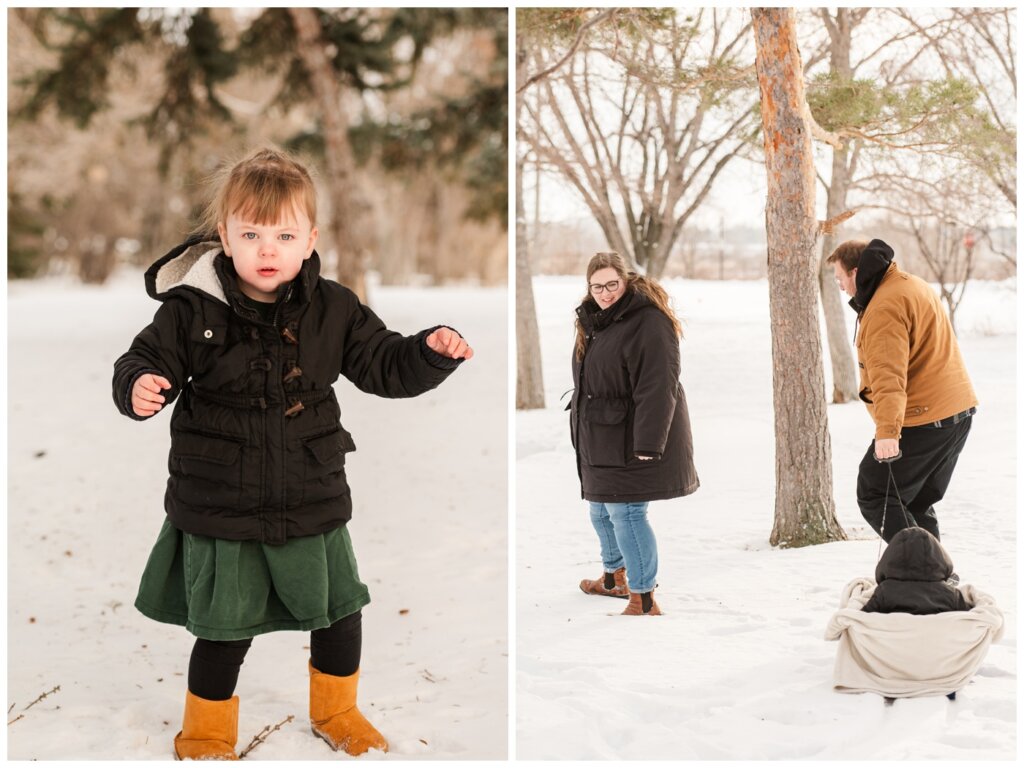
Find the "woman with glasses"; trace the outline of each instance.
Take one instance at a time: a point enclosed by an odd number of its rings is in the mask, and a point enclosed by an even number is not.
[[[584,593],[630,599],[622,615],[661,615],[654,598],[658,561],[655,537],[647,517],[648,502],[688,495],[700,486],[692,458],[692,440],[685,397],[679,378],[681,325],[670,306],[668,294],[657,282],[628,271],[618,253],[597,253],[587,267],[588,293],[576,311],[576,340],[573,361],[574,392],[570,406],[572,438],[583,497],[590,503],[590,517],[599,539],[604,571],[602,578],[580,582]]]

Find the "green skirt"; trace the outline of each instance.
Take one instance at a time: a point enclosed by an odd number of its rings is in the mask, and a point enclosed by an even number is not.
[[[184,533],[165,520],[143,573],[135,606],[141,613],[158,621],[181,625],[198,637],[211,640],[237,640],[276,630],[311,630],[325,627],[369,604],[368,588],[360,581],[349,534],[344,526],[323,534],[290,539],[279,547],[254,541],[234,541]]]

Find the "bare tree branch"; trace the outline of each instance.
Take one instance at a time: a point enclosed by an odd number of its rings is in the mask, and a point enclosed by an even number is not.
[[[849,210],[829,219],[819,222],[818,227],[820,234],[833,234],[838,226],[840,224],[854,216],[857,210]]]
[[[746,145],[745,126],[753,124],[753,103],[723,106],[753,73],[750,66],[731,63],[741,46],[749,46],[749,22],[732,12],[702,10],[684,24],[674,16],[647,35],[632,35],[612,45],[604,38],[593,36],[577,47],[575,55],[557,74],[546,78],[540,87],[545,97],[540,109],[527,105],[528,123],[522,134],[543,161],[555,166],[580,195],[612,246],[638,267],[655,276],[659,275],[686,220],[702,203],[720,172]],[[698,39],[706,43],[696,60]],[[541,72],[550,66],[537,62]]]
[[[618,10],[613,8],[601,12],[583,24],[580,28],[575,39],[563,56],[553,64],[541,71],[529,77],[522,85],[516,89],[519,94],[531,85],[544,79],[559,69],[573,57],[582,42],[591,28],[604,21],[612,19]]]
[[[282,726],[294,720],[294,715],[288,715],[285,719],[273,726],[267,725],[261,730],[239,754],[239,760],[243,759],[259,745],[265,742],[268,736],[272,733],[279,730]]]
[[[25,707],[24,706],[23,711],[26,711],[36,704],[43,700],[52,694],[60,691],[61,687],[62,686],[58,685],[48,691],[43,693]]]

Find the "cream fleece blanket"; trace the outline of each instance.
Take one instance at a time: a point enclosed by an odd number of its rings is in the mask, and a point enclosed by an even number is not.
[[[861,609],[871,596],[876,586],[872,580],[859,578],[846,585],[840,603],[840,609],[831,617],[824,639],[839,641],[834,672],[834,688],[841,692],[872,692],[891,697],[912,697],[945,694],[961,689],[977,671],[991,643],[1001,638],[1003,633],[1003,617],[992,597],[969,585],[958,587],[970,605],[975,605],[972,610],[919,616],[903,613],[864,613]]]

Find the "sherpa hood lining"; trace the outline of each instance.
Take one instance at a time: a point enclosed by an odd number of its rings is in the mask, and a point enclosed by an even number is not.
[[[159,297],[178,287],[189,287],[208,295],[226,304],[228,301],[215,267],[215,260],[223,251],[222,245],[215,241],[202,241],[191,246],[159,267],[155,276],[155,294]]]

